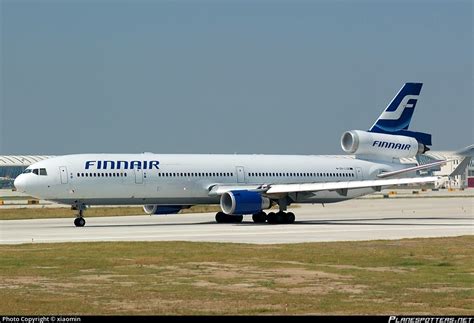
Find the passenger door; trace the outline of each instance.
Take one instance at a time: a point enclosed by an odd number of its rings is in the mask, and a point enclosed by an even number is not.
[[[143,184],[143,170],[139,169],[136,169],[134,170],[135,174],[135,183],[138,184]]]
[[[237,180],[238,183],[245,183],[245,174],[244,167],[242,166],[236,166]]]
[[[68,175],[66,166],[60,166],[59,168],[60,174],[61,184],[67,184],[68,182]]]
[[[360,167],[356,167],[356,175],[358,180],[363,180],[362,169]]]

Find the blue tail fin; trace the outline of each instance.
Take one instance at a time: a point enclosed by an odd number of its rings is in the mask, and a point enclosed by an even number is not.
[[[390,103],[374,124],[370,129],[369,132],[383,133],[388,134],[409,136],[417,139],[421,143],[427,145],[431,145],[431,135],[423,133],[408,131],[408,128],[413,115],[416,104],[423,85],[422,83],[405,83],[404,85]]]
[[[423,84],[421,83],[405,83],[405,84],[393,99],[371,128],[369,131],[375,132],[392,133],[402,130],[407,130],[409,125]]]

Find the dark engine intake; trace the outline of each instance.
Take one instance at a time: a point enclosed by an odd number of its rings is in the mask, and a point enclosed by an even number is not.
[[[254,214],[259,212],[270,207],[271,203],[270,199],[262,196],[259,192],[255,192],[244,190],[240,190],[236,191],[230,191],[225,193],[221,196],[220,203],[221,208],[223,212],[227,214],[232,215]]]

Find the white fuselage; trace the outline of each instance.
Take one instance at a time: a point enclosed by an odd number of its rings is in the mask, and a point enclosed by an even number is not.
[[[157,154],[146,153],[142,154],[86,154],[61,156],[42,161],[28,167],[28,169],[46,169],[45,174],[31,172],[22,174],[14,182],[18,190],[35,197],[66,204],[82,203],[87,205],[144,204],[176,205],[219,204],[219,196],[211,195],[210,191],[215,185],[240,187],[270,184],[345,182],[373,179],[381,172],[393,171],[408,167],[399,163],[367,161],[345,156],[261,155],[235,155]],[[295,193],[291,196],[294,202],[303,203],[324,203],[341,201],[375,192],[371,187],[351,190],[345,197],[334,190],[311,193]]]

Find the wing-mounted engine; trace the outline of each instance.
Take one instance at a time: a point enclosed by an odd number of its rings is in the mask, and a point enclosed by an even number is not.
[[[228,191],[221,195],[220,204],[221,208],[223,212],[229,215],[233,215],[254,214],[266,209],[270,208],[271,204],[271,200],[267,197],[263,197],[261,193],[252,191],[244,190],[236,190],[232,191]]]
[[[423,153],[430,149],[423,144],[418,142],[415,138],[397,135],[386,134],[362,131],[360,130],[352,130],[344,133],[341,138],[341,148],[347,153],[359,155],[365,155],[378,156],[392,158],[410,158]]]
[[[153,215],[175,214],[176,214],[184,207],[179,205],[177,206],[168,206],[149,204],[149,205],[145,205],[144,204],[143,209],[146,214]]]

